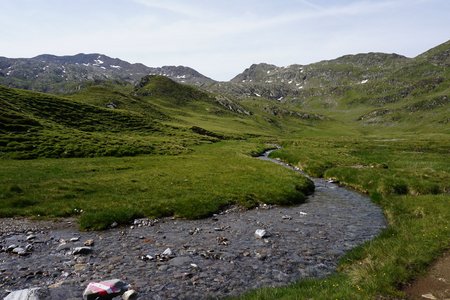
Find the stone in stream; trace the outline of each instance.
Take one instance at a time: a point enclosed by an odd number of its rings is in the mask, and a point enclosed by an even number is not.
[[[89,239],[85,241],[84,244],[86,246],[90,247],[94,245],[94,241],[93,239]]]
[[[62,243],[58,245],[57,250],[57,251],[70,250],[71,247],[70,246],[68,243]]]
[[[30,241],[36,239],[37,236],[32,234],[26,237],[27,242],[28,241]]]
[[[5,300],[49,300],[51,299],[49,290],[46,288],[28,288],[30,289],[25,289],[14,291],[7,295],[4,299]]]
[[[259,239],[261,239],[269,236],[269,235],[266,230],[262,229],[257,229],[255,232],[255,237]]]
[[[19,246],[15,244],[11,244],[13,245],[9,245],[6,249],[6,252],[12,252],[15,248],[19,247]]]
[[[185,256],[179,256],[181,257],[176,257],[171,260],[169,264],[172,266],[176,266],[178,267],[186,265],[189,265],[192,261],[193,260],[189,257]]]
[[[20,256],[24,256],[28,254],[27,252],[24,248],[20,247],[17,247],[13,249],[12,252],[12,253],[16,254]]]
[[[32,244],[27,244],[25,248],[26,251],[32,251],[34,247]]]
[[[126,291],[122,296],[122,299],[125,300],[133,300],[137,299],[138,294],[137,293],[135,290],[130,290]]]
[[[92,252],[92,248],[90,247],[78,247],[74,248],[74,249],[72,253],[74,255],[78,255],[82,254],[80,255],[88,254]]]
[[[166,248],[168,249],[165,249],[163,253],[160,255],[163,256],[169,257],[173,255],[173,253],[171,249],[170,248]]]
[[[90,282],[83,293],[83,300],[94,300],[111,299],[117,296],[122,295],[129,290],[130,285],[118,279],[114,279],[105,281],[97,282]],[[125,298],[128,299],[134,299],[132,298]]]

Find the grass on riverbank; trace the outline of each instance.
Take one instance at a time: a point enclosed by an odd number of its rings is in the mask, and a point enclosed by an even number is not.
[[[85,229],[105,229],[113,222],[126,223],[136,217],[147,216],[152,217],[175,216],[183,218],[201,218],[212,214],[227,206],[235,204],[250,208],[262,203],[285,205],[304,202],[305,194],[312,192],[313,186],[310,181],[292,171],[253,158],[249,155],[259,149],[254,143],[242,142],[223,142],[214,144],[200,146],[192,153],[175,156],[144,156],[121,158],[112,158],[42,159],[27,161],[3,160],[0,176],[0,216],[4,217],[17,215],[62,217],[80,214],[80,226]]]
[[[401,136],[387,139],[378,137],[366,138],[349,137],[343,138],[306,138],[284,143],[285,148],[272,153],[274,157],[280,157],[294,164],[302,166],[311,173],[337,179],[343,184],[371,194],[372,199],[383,208],[389,223],[389,228],[377,238],[350,252],[342,259],[337,273],[324,279],[304,280],[286,287],[271,289],[261,289],[242,296],[241,299],[375,299],[380,296],[387,297],[402,297],[401,287],[412,279],[425,271],[427,266],[437,257],[450,247],[450,202],[449,189],[450,177],[449,140],[446,136],[410,137]]]

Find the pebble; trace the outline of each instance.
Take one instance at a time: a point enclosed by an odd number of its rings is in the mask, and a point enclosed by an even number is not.
[[[129,290],[127,291],[122,295],[122,299],[125,300],[133,300],[137,299],[138,295],[138,293],[134,290]]]
[[[28,254],[26,250],[25,249],[20,247],[17,247],[13,249],[12,252],[13,253],[14,253],[20,256],[23,256]]]
[[[73,249],[72,254],[75,255],[83,255],[88,254],[92,252],[92,248],[90,247],[77,247]]]
[[[267,232],[265,231],[267,230],[261,229],[257,229],[255,232],[255,237],[259,239],[263,239],[263,238],[268,236]]]
[[[38,237],[35,235],[30,235],[26,237],[26,240],[29,241],[36,239]]]
[[[164,256],[172,256],[173,254],[172,250],[169,248],[168,248],[164,250],[161,255]]]
[[[63,244],[59,244],[57,247],[57,251],[70,250],[71,248],[70,244],[66,243],[61,243]]]
[[[89,239],[85,241],[84,244],[84,245],[89,247],[93,246],[95,242],[94,241],[93,239]]]

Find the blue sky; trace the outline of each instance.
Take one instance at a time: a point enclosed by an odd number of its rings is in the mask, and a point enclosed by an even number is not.
[[[168,65],[183,65],[192,67],[205,75],[217,80],[229,80],[254,63],[264,62],[284,66],[292,64],[305,64],[338,57],[342,55],[366,52],[378,52],[397,53],[412,57],[450,39],[450,1],[446,0],[316,0],[99,0],[0,0],[0,56],[13,57],[31,57],[41,54],[71,55],[79,53],[100,53],[132,62],[140,62],[153,67]]]

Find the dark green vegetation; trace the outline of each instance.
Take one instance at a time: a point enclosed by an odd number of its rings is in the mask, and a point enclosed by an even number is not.
[[[126,223],[139,216],[196,218],[205,217],[230,205],[238,205],[249,208],[262,203],[292,204],[301,203],[312,188],[309,181],[291,171],[251,158],[274,142],[284,146],[273,155],[300,167],[313,176],[337,179],[342,184],[366,193],[383,208],[390,226],[381,236],[348,254],[342,261],[337,274],[322,280],[308,280],[284,288],[259,290],[244,296],[249,299],[297,298],[330,299],[372,299],[378,296],[402,296],[397,289],[425,270],[427,265],[450,246],[450,70],[450,41],[412,59],[397,55],[374,53],[347,56],[306,66],[295,65],[284,68],[264,64],[254,65],[229,83],[211,83],[202,90],[177,83],[163,76],[145,76],[138,82],[102,80],[84,82],[81,89],[61,96],[0,87],[0,216],[78,216],[82,227],[88,229],[106,228],[113,222]]]

